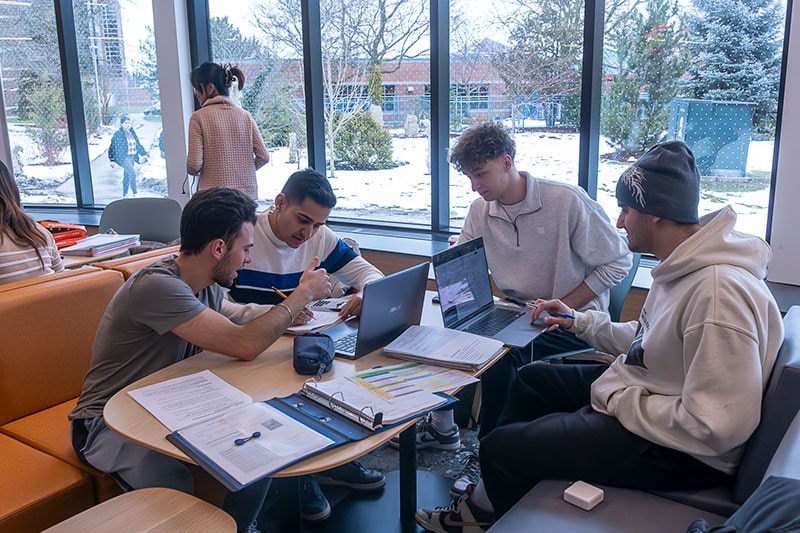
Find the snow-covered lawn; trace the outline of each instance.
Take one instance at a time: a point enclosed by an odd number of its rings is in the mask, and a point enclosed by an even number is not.
[[[428,141],[426,137],[405,138],[399,131],[393,131],[394,159],[401,164],[393,169],[374,171],[355,171],[337,170],[331,181],[339,200],[333,216],[364,218],[369,220],[430,224],[430,175],[427,168]],[[517,145],[516,166],[538,177],[577,184],[579,139],[578,134],[525,132],[514,134]],[[48,167],[42,165],[35,146],[30,142],[21,125],[10,125],[11,146],[21,146],[25,178],[19,177],[23,191],[23,201],[27,203],[75,203],[71,164],[64,164]],[[769,191],[768,186],[748,186],[748,192],[739,192],[729,184],[704,181],[700,207],[701,213],[711,212],[729,203],[733,205],[739,215],[738,229],[763,236],[765,232]],[[110,171],[105,153],[116,127],[107,127],[89,139],[89,149],[92,160],[94,193],[103,197],[102,204],[120,194],[121,173]],[[159,125],[140,121],[137,131],[143,144],[150,149],[150,161],[139,168],[140,195],[162,194],[166,170],[155,140]],[[289,164],[288,149],[278,148],[271,151],[271,162],[258,172],[260,204],[263,208],[270,203],[291,173],[307,164],[304,153],[299,164]],[[628,163],[600,160],[598,168],[598,200],[613,221],[618,212],[614,192],[616,181]],[[477,197],[464,176],[452,170],[450,176],[450,216],[454,224],[460,226],[471,202]],[[747,167],[748,173],[757,172],[761,176],[769,175],[772,165],[773,141],[753,141],[750,145]],[[609,146],[601,146],[600,153],[612,152]],[[156,187],[148,193],[149,185]]]

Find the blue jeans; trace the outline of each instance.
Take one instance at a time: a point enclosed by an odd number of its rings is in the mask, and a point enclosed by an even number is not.
[[[127,195],[129,186],[133,194],[137,194],[136,171],[134,167],[135,156],[131,155],[125,155],[122,159],[121,165],[123,169],[123,196]]]

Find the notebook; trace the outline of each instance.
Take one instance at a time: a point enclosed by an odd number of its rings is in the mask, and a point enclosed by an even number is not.
[[[546,326],[543,322],[530,325],[530,314],[529,310],[494,304],[487,262],[482,238],[478,237],[467,242],[452,247],[433,256],[432,261],[436,280],[444,326],[451,329],[456,329],[499,340],[509,347],[524,347],[537,337]]]
[[[421,317],[429,267],[427,262],[367,283],[364,289],[361,315],[358,321],[349,320],[324,331],[334,339],[337,356],[356,359],[388,344],[409,327],[419,323]]]

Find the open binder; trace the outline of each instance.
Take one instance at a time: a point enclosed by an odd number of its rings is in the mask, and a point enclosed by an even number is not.
[[[361,440],[374,433],[414,418],[433,409],[454,403],[456,399],[442,393],[430,393],[437,398],[435,406],[418,412],[409,412],[402,419],[395,413],[390,414],[392,422],[386,423],[387,419],[380,408],[355,408],[344,401],[345,393],[329,395],[320,389],[314,380],[309,380],[298,393],[238,407],[209,419],[172,432],[166,438],[231,491],[236,491],[306,458],[331,448],[353,441]],[[329,381],[345,384],[347,379]]]

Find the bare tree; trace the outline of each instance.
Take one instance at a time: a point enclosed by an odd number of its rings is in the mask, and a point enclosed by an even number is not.
[[[392,63],[387,72],[395,71],[405,59],[428,52],[422,44],[429,31],[428,0],[320,0],[323,78],[325,93],[325,120],[327,156],[330,177],[335,177],[335,157],[334,142],[338,134],[354,117],[363,112],[368,104],[367,86],[369,73],[375,64],[383,68]],[[256,27],[264,33],[264,41],[271,43],[275,51],[302,58],[303,49],[300,0],[275,0],[255,6],[253,13]]]
[[[323,84],[325,92],[325,122],[328,170],[331,178],[335,177],[335,155],[334,142],[338,134],[354,117],[363,112],[368,102],[366,91],[370,62],[358,54],[362,49],[358,40],[358,32],[353,30],[349,7],[346,3],[332,0],[322,0],[321,5],[321,25]],[[254,9],[256,25],[264,34],[265,40],[302,57],[302,32],[300,16],[300,0],[276,0],[271,5],[261,4]]]

